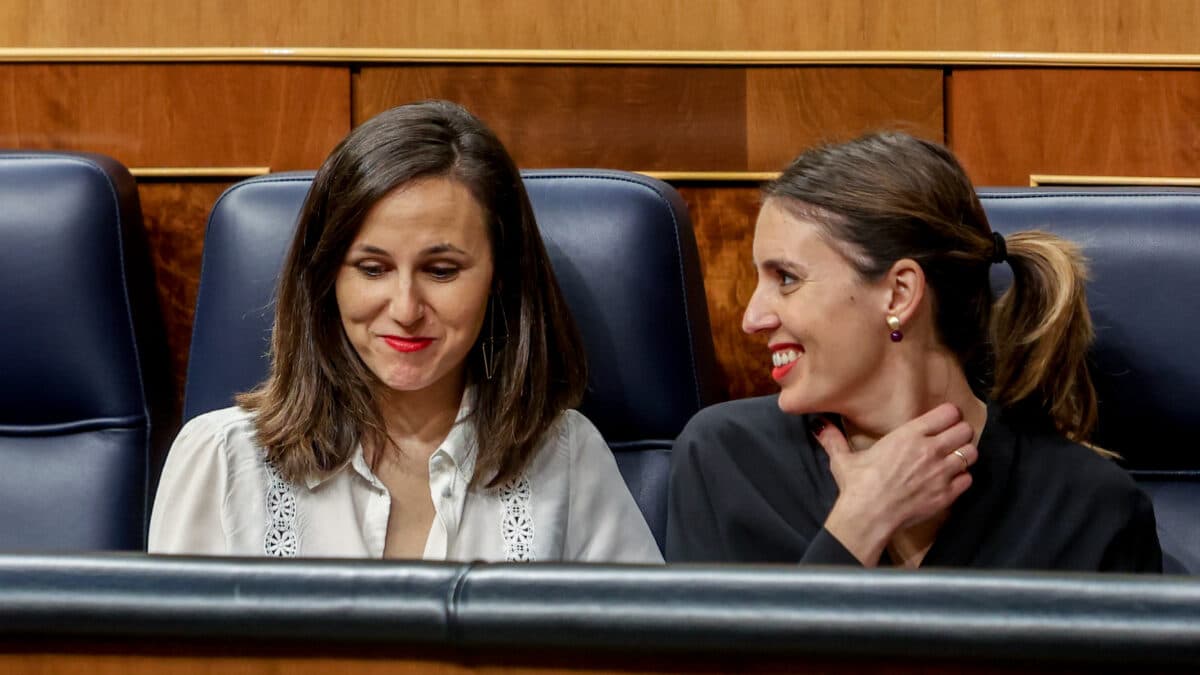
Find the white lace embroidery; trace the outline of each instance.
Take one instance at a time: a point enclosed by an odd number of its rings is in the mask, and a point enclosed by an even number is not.
[[[504,513],[501,523],[501,532],[507,561],[534,561],[534,524],[530,509],[531,489],[528,479],[523,475],[501,487],[498,493],[504,508]]]
[[[266,499],[268,521],[264,538],[264,552],[267,556],[280,557],[294,557],[298,555],[299,541],[297,522],[298,513],[296,496],[293,486],[284,479],[269,462],[266,466],[268,477],[268,489]]]

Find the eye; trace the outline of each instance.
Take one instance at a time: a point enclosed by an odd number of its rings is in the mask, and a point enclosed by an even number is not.
[[[377,278],[381,277],[386,273],[386,269],[383,265],[376,262],[364,261],[356,264],[355,267],[365,278]]]
[[[791,286],[798,281],[797,277],[784,270],[776,270],[776,274],[781,287]]]
[[[460,268],[456,266],[446,265],[431,265],[426,268],[426,272],[434,279],[438,281],[448,281],[453,279],[458,275]]]

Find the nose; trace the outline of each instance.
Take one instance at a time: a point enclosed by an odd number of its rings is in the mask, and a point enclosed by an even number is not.
[[[774,310],[763,296],[761,283],[756,288],[743,314],[742,329],[745,333],[750,334],[773,330],[779,326],[779,318]]]
[[[410,326],[416,324],[425,316],[425,303],[418,286],[408,280],[402,280],[397,283],[389,301],[388,312],[391,319],[401,325]]]

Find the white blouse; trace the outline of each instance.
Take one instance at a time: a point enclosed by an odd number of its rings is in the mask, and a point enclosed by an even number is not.
[[[236,406],[201,415],[188,422],[177,437],[164,467],[150,523],[148,552],[175,554],[382,558],[391,500],[386,488],[367,466],[360,443],[348,464],[323,478],[311,477],[302,484],[287,483],[265,459],[265,452],[256,442],[252,413]],[[465,420],[466,397],[451,432],[429,459],[429,489],[436,512],[423,554],[425,560],[566,561],[661,563],[663,559],[644,519],[620,475],[610,449],[588,419],[574,410],[565,411],[550,429],[522,476],[498,489],[468,488],[475,465],[474,425]]]

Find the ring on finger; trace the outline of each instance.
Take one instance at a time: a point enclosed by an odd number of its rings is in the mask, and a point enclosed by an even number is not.
[[[963,470],[965,471],[969,469],[969,462],[964,452],[960,449],[956,449],[951,453],[958,457],[962,461],[963,465]]]

